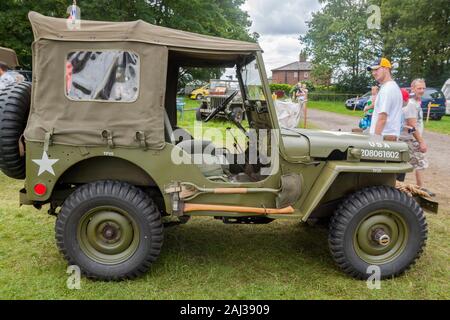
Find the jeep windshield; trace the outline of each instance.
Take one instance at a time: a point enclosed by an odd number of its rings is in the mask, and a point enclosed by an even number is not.
[[[247,95],[247,100],[258,101],[265,101],[266,99],[262,87],[262,83],[260,75],[259,68],[258,64],[256,60],[255,60],[245,65],[242,69],[242,76]]]

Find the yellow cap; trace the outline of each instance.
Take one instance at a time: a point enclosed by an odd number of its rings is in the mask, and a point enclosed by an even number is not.
[[[390,69],[392,68],[392,64],[391,63],[388,59],[384,58],[377,59],[374,63],[367,67],[368,72],[369,71],[378,69],[381,67],[385,67]]]

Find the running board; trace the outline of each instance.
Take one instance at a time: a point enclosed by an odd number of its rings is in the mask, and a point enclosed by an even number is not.
[[[184,213],[196,211],[209,211],[230,212],[247,213],[267,215],[272,214],[290,214],[294,213],[295,209],[291,206],[279,209],[275,208],[270,208],[248,207],[237,206],[215,205],[202,204],[184,203]]]

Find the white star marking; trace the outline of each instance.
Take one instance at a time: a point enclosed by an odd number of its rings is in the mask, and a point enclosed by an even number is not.
[[[42,159],[33,159],[31,160],[39,166],[39,170],[38,175],[39,176],[46,171],[53,175],[55,175],[54,171],[52,167],[59,159],[49,159],[47,154],[44,150],[42,157]]]

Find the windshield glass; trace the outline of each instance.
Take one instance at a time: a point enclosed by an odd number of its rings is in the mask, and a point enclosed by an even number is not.
[[[243,67],[242,72],[243,81],[247,91],[249,100],[266,100],[263,91],[262,86],[262,82],[260,76],[258,65],[256,59]]]

